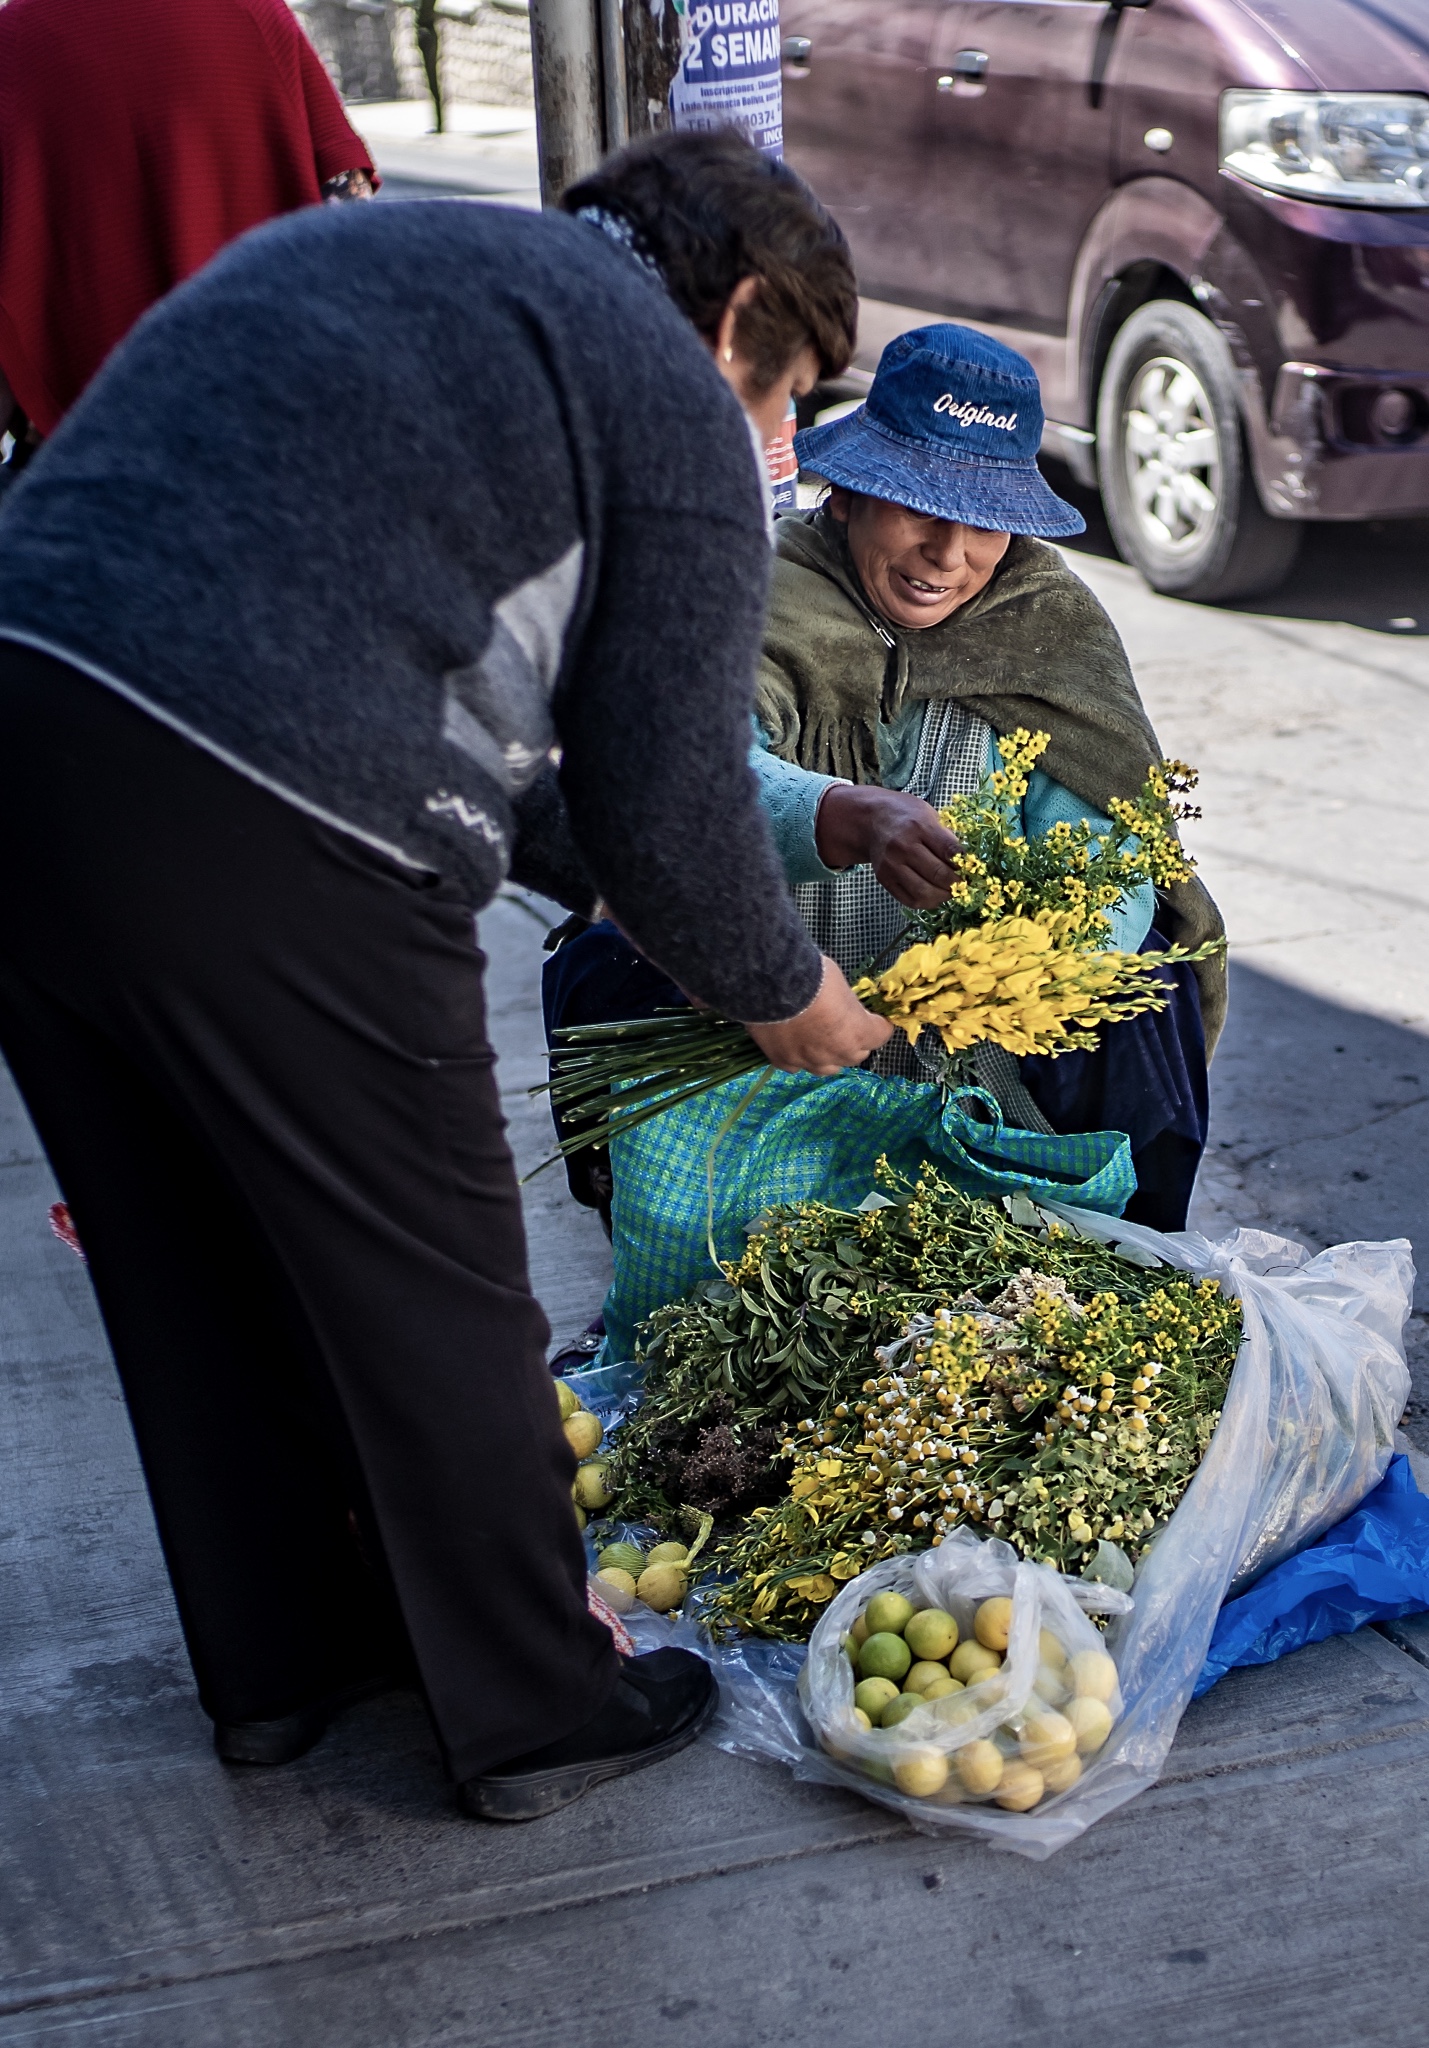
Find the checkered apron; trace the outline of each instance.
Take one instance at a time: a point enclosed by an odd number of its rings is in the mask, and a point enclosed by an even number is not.
[[[909,923],[909,912],[877,881],[871,867],[863,863],[827,881],[795,885],[793,898],[815,942],[838,963],[848,977],[885,968],[901,949],[899,941]],[[990,729],[988,723],[951,699],[929,701],[908,791],[940,811],[956,796],[976,792],[984,776]],[[975,1049],[973,1062],[979,1083],[995,1096],[1009,1125],[1045,1133],[1053,1130],[1020,1081],[1015,1057],[986,1043]],[[915,1051],[900,1031],[867,1064],[870,1072],[924,1082],[936,1079],[940,1043],[930,1031]]]

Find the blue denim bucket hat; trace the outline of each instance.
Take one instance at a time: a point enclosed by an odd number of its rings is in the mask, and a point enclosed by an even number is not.
[[[884,350],[866,403],[851,414],[799,433],[794,444],[801,466],[846,489],[906,506],[922,513],[993,531],[1060,539],[1085,531],[1084,519],[1049,488],[1035,464],[1045,422],[1036,374],[1025,356],[974,330],[955,324],[936,324],[902,334]]]

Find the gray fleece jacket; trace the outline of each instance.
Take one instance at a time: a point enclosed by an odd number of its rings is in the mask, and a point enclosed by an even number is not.
[[[518,804],[558,825],[559,806],[539,800],[555,749],[574,844],[603,898],[640,948],[692,993],[743,1020],[775,1020],[800,1010],[817,990],[821,964],[785,892],[746,755],[768,565],[760,489],[744,419],[695,334],[643,271],[587,223],[470,205],[431,202],[305,211],[249,233],[143,318],[41,452],[0,510],[0,635],[62,657],[206,747],[238,771],[403,862],[455,876],[478,909],[512,868]],[[524,872],[543,880],[539,825]]]

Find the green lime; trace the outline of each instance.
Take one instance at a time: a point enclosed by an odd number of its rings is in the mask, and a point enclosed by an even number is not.
[[[900,1682],[910,1668],[913,1660],[907,1644],[900,1635],[884,1631],[869,1634],[859,1651],[859,1669],[863,1677],[879,1677]]]
[[[879,1725],[884,1728],[891,1728],[897,1726],[917,1707],[924,1703],[921,1694],[902,1692],[883,1709]]]

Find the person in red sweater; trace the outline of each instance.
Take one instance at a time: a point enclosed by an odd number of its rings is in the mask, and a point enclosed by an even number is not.
[[[332,197],[369,194],[377,182],[368,150],[345,118],[340,100],[286,0],[59,0],[8,0],[0,9],[0,434],[8,428],[20,440],[49,435],[110,352],[146,310],[236,236],[266,219]]]

